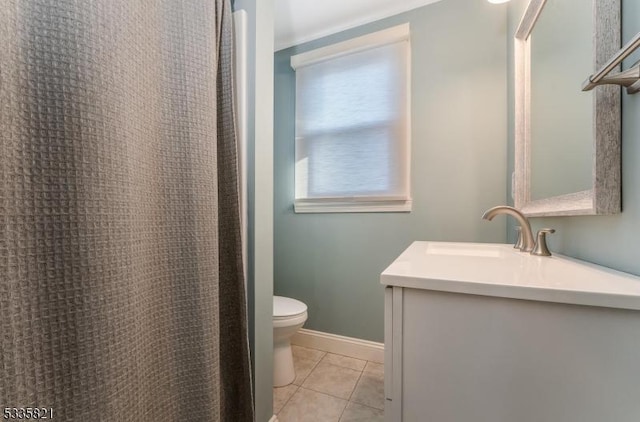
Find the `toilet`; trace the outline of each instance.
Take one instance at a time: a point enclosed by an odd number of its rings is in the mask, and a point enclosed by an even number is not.
[[[292,383],[296,377],[294,367],[290,341],[292,336],[302,327],[307,319],[307,307],[303,302],[290,298],[278,296],[273,296],[274,358],[274,387],[281,387]]]

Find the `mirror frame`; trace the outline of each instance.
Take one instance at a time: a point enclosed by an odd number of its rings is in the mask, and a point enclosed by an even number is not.
[[[530,71],[531,53],[529,37],[545,5],[548,0],[530,0],[515,35],[515,152],[514,197],[515,207],[528,216],[555,216],[615,214],[621,211],[621,87],[608,85],[596,87],[592,92],[584,95],[593,95],[593,146],[592,189],[538,200],[531,200],[531,128],[530,105],[531,92]],[[594,71],[601,67],[620,49],[621,39],[621,29],[620,0],[592,0],[594,18],[593,39]],[[576,89],[581,89],[582,79],[576,79]]]

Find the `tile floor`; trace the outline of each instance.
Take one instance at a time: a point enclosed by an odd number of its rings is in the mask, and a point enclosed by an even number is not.
[[[383,421],[384,395],[384,373],[382,364],[366,361],[293,345],[293,353],[296,378],[292,384],[281,388],[274,388],[274,411],[277,415],[279,422],[372,422]]]

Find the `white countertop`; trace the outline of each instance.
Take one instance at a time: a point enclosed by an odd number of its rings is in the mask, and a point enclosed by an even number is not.
[[[489,296],[615,308],[640,310],[640,277],[617,271],[604,267],[557,255],[549,257],[537,257],[514,249],[512,245],[498,244],[435,242],[415,241],[381,275],[381,283],[385,285]]]

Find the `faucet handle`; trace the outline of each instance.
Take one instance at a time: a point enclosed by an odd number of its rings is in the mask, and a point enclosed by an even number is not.
[[[514,245],[514,249],[522,249],[522,241],[523,243],[522,236],[522,230],[521,226],[515,226],[515,230],[517,231],[517,240],[515,244]]]
[[[547,246],[546,241],[546,234],[550,234],[555,233],[555,230],[550,228],[545,228],[537,231],[537,240],[534,249],[530,254],[540,256],[550,256],[552,255]]]

